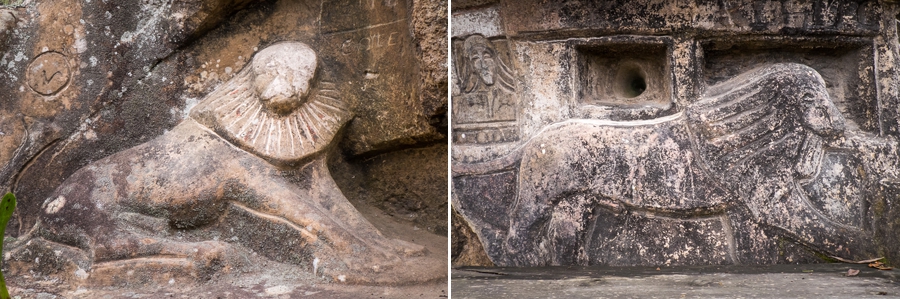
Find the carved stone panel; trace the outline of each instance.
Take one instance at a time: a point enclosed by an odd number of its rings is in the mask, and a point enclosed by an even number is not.
[[[454,132],[454,144],[485,144],[514,142],[518,140],[518,133],[516,129],[518,107],[515,92],[516,85],[513,72],[509,66],[509,49],[506,41],[502,40],[491,41],[480,35],[470,35],[463,41],[454,43],[460,54],[456,58],[456,71],[458,75],[460,93],[454,97],[454,117],[452,121]]]
[[[516,85],[518,139],[509,145],[484,143],[477,147],[460,143],[456,134],[466,131],[461,124],[490,114],[486,108],[475,114],[454,106],[453,207],[476,234],[492,262],[501,266],[592,265],[750,264],[820,262],[825,259],[858,260],[895,255],[900,244],[877,235],[897,231],[885,222],[886,204],[898,200],[885,195],[885,184],[898,178],[898,112],[897,29],[894,25],[898,4],[878,1],[646,1],[510,1],[452,12],[463,19],[466,33],[503,27]],[[467,99],[461,86],[453,106]],[[515,184],[514,192],[500,192],[497,187]],[[454,58],[463,55],[463,47],[454,47]]]
[[[446,1],[343,0],[281,1],[209,0],[168,1],[59,1],[19,1],[20,6],[0,8],[0,135],[0,186],[18,196],[18,207],[8,227],[3,266],[10,285],[27,290],[54,280],[52,294],[58,297],[104,297],[100,289],[113,292],[136,287],[179,287],[187,296],[299,296],[319,293],[332,284],[343,285],[318,296],[361,297],[362,284],[420,286],[439,293],[446,278],[447,100]],[[201,288],[234,290],[233,281],[250,282],[241,294],[198,293]],[[262,287],[260,277],[283,277],[283,285]],[[403,298],[410,287],[397,287]]]

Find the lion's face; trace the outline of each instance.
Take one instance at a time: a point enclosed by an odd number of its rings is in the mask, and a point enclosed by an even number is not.
[[[315,52],[305,44],[297,43],[282,43],[266,48],[255,56],[251,68],[253,90],[260,101],[269,109],[280,114],[285,114],[289,113],[304,103],[307,99],[317,66],[317,58]]]
[[[841,113],[838,109],[828,97],[827,91],[823,90],[818,90],[815,92],[809,92],[805,93],[801,103],[802,107],[801,114],[801,122],[803,126],[809,129],[814,133],[823,137],[835,137],[841,135],[845,128],[845,120]]]

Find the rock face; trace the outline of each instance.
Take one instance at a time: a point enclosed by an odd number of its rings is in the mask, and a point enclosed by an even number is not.
[[[209,279],[219,273],[238,273],[256,255],[335,281],[394,284],[439,281],[447,274],[443,254],[419,245],[386,237],[356,208],[373,206],[387,211],[412,231],[415,226],[446,235],[446,160],[446,105],[446,49],[435,36],[446,29],[445,5],[438,1],[95,1],[26,2],[23,6],[0,10],[0,90],[0,121],[0,185],[19,196],[19,207],[6,232],[17,240],[8,256],[17,271],[34,271],[102,285],[150,281]],[[386,191],[394,183],[380,175],[407,175],[407,190],[364,193],[360,187]],[[440,170],[437,174],[420,175],[426,170]],[[129,269],[139,272],[137,276],[122,274]]]
[[[474,234],[459,233],[452,244],[480,242],[491,261],[499,266],[756,264],[818,262],[832,259],[859,260],[882,257],[897,262],[896,220],[894,183],[900,176],[898,144],[897,29],[894,25],[898,4],[884,1],[836,3],[791,1],[683,2],[660,1],[566,2],[535,1],[461,1],[453,10],[453,101],[452,134],[453,208]],[[454,254],[455,264],[478,263],[480,253],[467,248]]]

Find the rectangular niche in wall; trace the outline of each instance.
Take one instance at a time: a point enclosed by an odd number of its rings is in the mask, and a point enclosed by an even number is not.
[[[703,70],[703,86],[710,86],[752,69],[778,63],[799,63],[813,68],[823,77],[830,97],[848,121],[850,127],[872,132],[878,132],[878,104],[876,90],[874,58],[871,38],[857,37],[804,38],[770,37],[729,37],[725,39],[712,39],[701,41],[705,59]]]
[[[666,37],[628,36],[613,36],[584,40],[572,41],[575,50],[577,70],[575,83],[578,101],[573,105],[575,117],[619,120],[655,118],[672,107],[672,88],[669,56],[672,41]]]

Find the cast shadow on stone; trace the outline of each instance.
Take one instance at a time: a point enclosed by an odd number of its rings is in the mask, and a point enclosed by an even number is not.
[[[488,173],[503,169],[518,170],[516,197],[509,209],[509,226],[504,235],[480,234],[487,254],[499,266],[517,266],[614,264],[616,260],[627,260],[639,247],[622,247],[609,240],[643,242],[599,226],[611,218],[624,217],[638,223],[662,219],[722,222],[725,242],[697,242],[693,245],[717,244],[723,248],[722,262],[755,263],[766,258],[756,257],[774,234],[798,242],[819,254],[851,260],[871,259],[879,254],[869,207],[874,202],[881,202],[883,180],[896,180],[898,142],[894,138],[869,136],[861,132],[845,130],[845,120],[828,95],[823,78],[813,69],[801,64],[785,63],[754,69],[714,86],[710,86],[700,100],[678,113],[657,119],[625,122],[601,120],[575,119],[547,126],[507,157],[483,163],[454,165],[455,176]],[[688,255],[688,250],[673,255]]]
[[[432,281],[446,276],[446,270],[421,267],[445,258],[432,255],[423,246],[385,237],[351,205],[335,184],[326,165],[327,155],[336,144],[343,127],[352,118],[333,83],[318,80],[316,52],[301,42],[283,42],[264,48],[230,81],[217,88],[192,109],[189,117],[170,131],[150,141],[89,164],[71,175],[43,204],[38,225],[11,251],[12,261],[23,260],[22,267],[35,260],[31,256],[44,251],[55,257],[33,266],[42,272],[59,272],[65,277],[90,284],[109,285],[147,281],[154,283],[205,280],[222,273],[238,272],[252,262],[245,257],[256,252],[270,260],[296,265],[298,272],[335,281],[357,283],[399,284]]]

